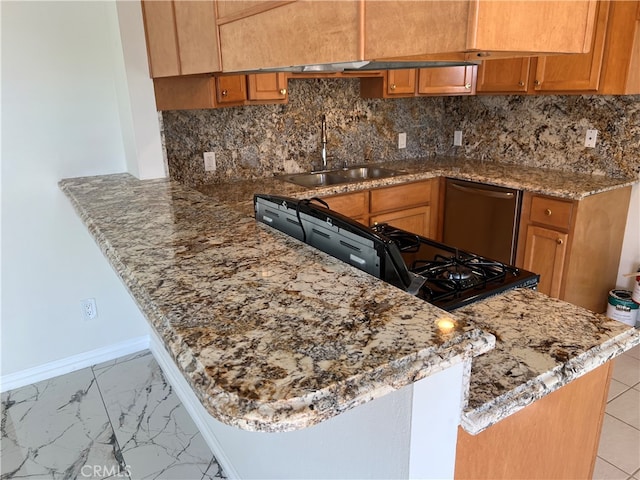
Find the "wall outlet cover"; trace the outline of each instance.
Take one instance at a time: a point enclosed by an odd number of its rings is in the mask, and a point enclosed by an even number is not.
[[[584,146],[588,148],[595,148],[596,146],[597,137],[598,133],[598,130],[592,129],[588,129],[586,133],[585,138]]]
[[[456,146],[461,146],[462,144],[462,132],[461,130],[457,130],[455,131],[454,132],[454,136],[453,145]]]
[[[84,320],[92,320],[97,318],[97,307],[96,302],[94,298],[88,298],[81,301],[82,316]]]
[[[204,163],[205,171],[207,172],[211,172],[215,171],[217,167],[216,163],[216,159],[215,152],[204,152],[203,156],[204,158]]]
[[[407,138],[406,133],[399,133],[398,136],[398,149],[401,149],[406,148],[406,144]]]

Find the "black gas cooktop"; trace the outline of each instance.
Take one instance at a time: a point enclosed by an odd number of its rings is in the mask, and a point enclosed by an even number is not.
[[[373,226],[373,230],[391,239],[398,247],[409,271],[425,279],[424,283],[415,295],[446,310],[451,310],[516,287],[536,288],[539,279],[539,275],[437,242],[385,224]]]
[[[296,238],[445,310],[452,310],[517,287],[535,288],[540,278],[537,274],[467,252],[400,229],[387,224],[376,225],[370,228],[327,208],[315,200],[302,200],[270,195],[254,195],[254,202],[256,219]]]

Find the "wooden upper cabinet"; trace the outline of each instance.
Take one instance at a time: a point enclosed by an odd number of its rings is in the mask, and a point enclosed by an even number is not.
[[[427,0],[401,0],[397,1],[357,0],[329,1],[321,0],[273,1],[262,2],[221,0],[218,4],[217,15],[223,71],[228,72],[253,70],[267,68],[336,63],[353,61],[436,56],[478,52],[515,55],[537,53],[582,53],[588,50],[592,37],[596,0],[567,0],[563,1],[529,0],[510,1],[498,0],[437,1]]]
[[[169,2],[142,0],[142,7],[145,31],[150,74],[152,78],[180,75],[180,63],[177,38],[175,27],[175,18],[173,2]]]
[[[364,56],[368,59],[407,57],[419,57],[450,52],[516,52],[533,53],[537,52],[582,53],[588,51],[592,38],[596,1],[512,1],[472,0],[467,2],[459,1],[371,1],[365,1],[364,14]]]
[[[150,72],[153,78],[216,72],[221,70],[214,5],[212,1],[193,1],[143,0],[142,5]]]
[[[247,96],[248,100],[253,101],[268,101],[280,99],[285,100],[288,94],[287,85],[287,75],[284,73],[272,73],[268,74],[251,74],[247,76],[248,91]]]
[[[415,95],[416,89],[416,69],[401,69],[399,70],[391,70],[387,72],[387,84],[386,93],[390,96],[411,96]]]
[[[231,72],[300,65],[334,63],[361,59],[360,36],[360,20],[361,2],[354,0],[336,1],[314,0],[305,0],[292,2],[276,1],[252,2],[243,2],[238,6],[235,1],[228,0],[218,2],[218,19],[223,71]]]
[[[609,22],[605,44],[605,59],[603,63],[599,93],[606,94],[640,94],[640,1],[613,1],[610,7]]]
[[[534,87],[535,91],[596,91],[598,88],[603,59],[605,35],[609,12],[609,1],[600,1],[598,7],[596,30],[588,53],[566,56],[550,56],[538,58],[535,72]]]
[[[420,69],[418,75],[418,94],[445,95],[470,95],[475,94],[476,88],[476,66],[458,66],[456,67],[448,67],[428,68]]]
[[[216,99],[218,104],[223,105],[242,105],[247,98],[246,79],[245,75],[223,75],[225,76],[216,77]]]
[[[167,110],[204,109],[245,105],[255,103],[285,103],[288,99],[286,90],[287,78],[285,74],[279,73],[264,73],[248,75],[214,75],[210,74],[167,77],[153,79],[157,107],[158,111]]]
[[[589,53],[572,55],[540,57],[529,60],[525,59],[493,60],[484,61],[478,71],[478,92],[485,93],[589,93],[612,94],[640,94],[640,1],[602,1],[598,3],[596,29],[592,42],[592,47]]]
[[[361,78],[361,97],[366,98],[385,98],[408,97],[426,95],[473,95],[476,90],[476,66],[457,66],[455,67],[440,67],[417,69],[410,69],[388,70],[382,77]]]
[[[526,93],[529,85],[529,75],[531,62],[529,58],[515,58],[511,59],[498,59],[485,61],[478,67],[477,80],[477,93]]]

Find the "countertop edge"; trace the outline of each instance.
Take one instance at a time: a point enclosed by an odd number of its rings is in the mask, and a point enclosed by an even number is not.
[[[513,390],[475,409],[463,412],[461,416],[461,427],[471,435],[476,435],[509,416],[523,409],[538,400],[597,368],[628,350],[640,344],[640,332],[636,329],[630,329],[600,345],[593,348],[559,366],[532,379]]]
[[[188,372],[200,378],[204,377],[204,366],[192,355],[184,354],[191,350],[182,342],[182,338],[173,331],[165,316],[149,306],[153,304],[117,252],[70,189],[71,182],[79,179],[62,179],[58,183],[89,232],[148,320],[149,324],[162,341],[166,349],[205,408],[212,416],[223,423],[250,431],[285,432],[313,426],[341,413],[411,384],[456,364],[468,357],[477,356],[494,348],[496,337],[479,329],[475,329],[458,336],[455,342],[443,348],[435,345],[431,348],[420,350],[409,356],[397,359],[396,364],[385,365],[351,377],[347,381],[334,384],[300,397],[261,403],[259,407],[248,408],[253,414],[238,418],[215,406],[216,400],[226,406],[231,403],[244,404],[249,403],[218,387],[210,385],[206,388],[196,384]],[[335,393],[341,390],[341,383],[347,384],[358,393],[350,399],[337,398]],[[291,408],[286,420],[275,420],[268,413],[282,410],[283,405]],[[334,408],[311,411],[308,407],[320,398],[327,399],[323,403]],[[364,392],[357,392],[357,385],[369,376]],[[390,370],[385,376],[379,377],[379,370]],[[161,325],[168,330],[163,333],[155,325]],[[184,352],[178,357],[174,356],[173,350]],[[161,183],[174,183],[168,179],[161,179]],[[410,366],[402,365],[410,356]],[[129,175],[132,181],[138,181],[134,177]],[[338,403],[341,408],[335,408]]]

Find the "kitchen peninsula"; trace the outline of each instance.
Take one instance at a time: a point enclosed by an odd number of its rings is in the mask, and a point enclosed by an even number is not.
[[[474,434],[496,423],[640,343],[639,331],[535,292],[515,291],[449,314],[266,227],[257,224],[252,217],[251,194],[262,190],[303,197],[311,192],[273,179],[205,187],[207,196],[169,180],[140,181],[126,174],[63,180],[61,185],[93,236],[138,303],[167,351],[213,419],[220,444],[240,477],[361,476],[397,477],[452,476],[458,417],[462,409],[462,427]],[[596,179],[580,186],[580,180],[565,189],[577,195],[618,188],[631,181]],[[441,175],[443,170],[423,168],[384,182],[396,182]],[[537,356],[530,345],[512,344],[526,337],[540,343]],[[532,338],[543,319],[548,325],[545,338]],[[344,441],[364,441],[364,445],[351,445],[341,456]],[[498,370],[509,362],[515,367],[509,371]],[[343,191],[364,186],[340,186]],[[539,182],[549,189],[552,182]]]

